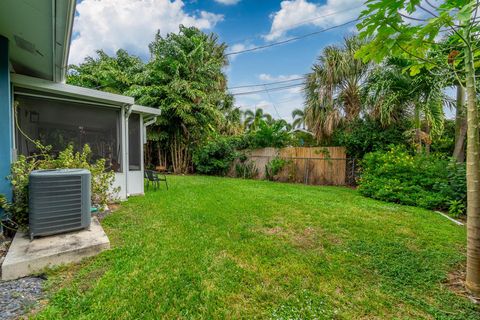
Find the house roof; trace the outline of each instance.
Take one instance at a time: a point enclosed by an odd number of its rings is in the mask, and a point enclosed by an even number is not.
[[[75,0],[1,0],[0,5],[0,35],[9,39],[9,52],[11,65],[15,72],[56,82],[63,82],[65,77],[76,2]]]
[[[124,106],[131,107],[131,112],[155,116],[160,115],[161,111],[159,109],[138,105],[134,103],[134,98],[126,96],[91,89],[45,80],[18,74],[12,74],[11,79],[12,82],[17,89],[26,89],[25,94],[33,95],[32,91],[35,92],[48,93],[52,98],[56,98],[64,100],[69,99],[84,103],[100,104],[107,107],[122,107]]]

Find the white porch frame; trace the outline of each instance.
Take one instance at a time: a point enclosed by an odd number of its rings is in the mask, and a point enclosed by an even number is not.
[[[158,116],[162,112],[158,109],[134,104],[134,98],[116,94],[54,82],[17,74],[11,74],[11,80],[15,94],[27,95],[72,102],[114,108],[120,111],[120,132],[122,164],[122,172],[115,173],[115,180],[114,187],[120,187],[120,191],[117,195],[119,199],[123,200],[131,195],[144,194],[144,189],[143,177],[144,173],[144,144],[146,141],[146,127],[154,123],[150,121]],[[139,114],[140,122],[141,170],[129,170],[128,118],[131,112]],[[16,88],[33,89],[36,93],[18,93]],[[14,150],[16,150],[15,140],[14,143]]]

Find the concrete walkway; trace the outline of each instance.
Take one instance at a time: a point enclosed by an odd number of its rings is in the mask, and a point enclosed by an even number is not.
[[[91,226],[89,230],[83,230],[62,234],[38,238],[30,241],[28,235],[21,232],[17,232],[6,256],[1,269],[2,280],[10,280],[23,277],[40,272],[47,267],[52,267],[79,261],[86,257],[94,256],[102,251],[110,248],[110,243],[108,238],[100,224],[96,218],[92,218]]]

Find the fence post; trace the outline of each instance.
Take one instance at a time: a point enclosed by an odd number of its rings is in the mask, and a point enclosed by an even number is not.
[[[309,166],[310,158],[307,158],[305,162],[305,182],[306,186],[308,184],[309,176]]]

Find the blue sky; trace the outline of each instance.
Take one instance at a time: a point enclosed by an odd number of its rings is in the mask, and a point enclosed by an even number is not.
[[[148,45],[159,28],[162,34],[178,31],[178,23],[196,26],[204,31],[217,33],[221,41],[227,43],[231,52],[271,43],[343,23],[358,17],[363,0],[289,0],[285,1],[263,0],[83,0],[78,2],[70,58],[70,63],[80,63],[86,55],[94,55],[95,49],[102,49],[110,54],[121,48],[148,60]],[[354,23],[309,38],[259,51],[230,56],[230,65],[225,71],[228,77],[229,87],[280,81],[297,78],[308,72],[319,53],[328,44],[341,43],[343,36],[354,31]],[[303,97],[299,86],[287,90],[271,91],[236,97],[236,104],[244,109],[248,108],[252,109],[260,107],[277,118],[281,117],[290,120],[291,111],[295,108],[302,108]],[[262,90],[263,86],[231,90],[234,93]],[[266,87],[271,88],[300,83],[296,81]]]

